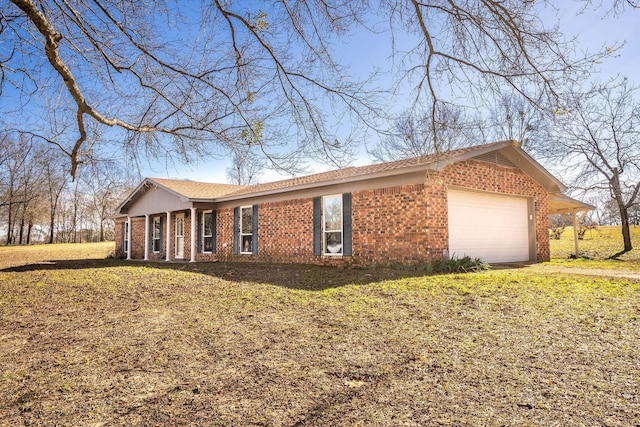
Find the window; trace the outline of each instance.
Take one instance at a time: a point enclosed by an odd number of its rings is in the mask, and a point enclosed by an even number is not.
[[[343,251],[343,207],[341,194],[340,195],[328,196],[323,197],[323,246],[325,255],[342,255]]]
[[[152,246],[153,252],[157,253],[161,251],[162,233],[161,217],[156,217],[153,219],[152,236]]]
[[[123,224],[123,251],[128,254],[129,242],[129,223],[130,222],[126,221]]]
[[[209,253],[213,252],[213,236],[214,230],[213,211],[203,212],[202,243],[203,241],[203,252]]]
[[[240,234],[240,253],[245,254],[251,254],[253,246],[252,244],[253,230],[253,206],[240,207],[240,222],[239,226]]]
[[[313,254],[316,256],[352,256],[352,201],[351,192],[339,195],[332,195],[320,197],[313,198]]]

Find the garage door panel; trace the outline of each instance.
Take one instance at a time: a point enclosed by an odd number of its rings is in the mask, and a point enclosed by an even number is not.
[[[457,190],[450,190],[448,194],[449,230],[449,255],[458,257],[467,256],[474,258],[480,258],[488,262],[506,262],[529,261],[529,244],[528,203],[526,198]]]

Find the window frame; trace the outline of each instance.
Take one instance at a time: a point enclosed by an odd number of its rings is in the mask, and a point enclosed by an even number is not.
[[[201,232],[202,246],[202,253],[210,254],[214,253],[214,249],[213,244],[214,241],[213,237],[215,232],[214,227],[214,217],[213,210],[207,210],[202,212],[202,228]],[[211,234],[207,235],[206,232],[206,216],[210,214],[211,220]],[[206,240],[208,237],[211,241],[211,249],[209,250],[206,249]]]
[[[253,216],[254,210],[253,205],[249,205],[245,206],[240,206],[238,212],[239,212],[238,225],[238,238],[239,254],[244,254],[249,255],[253,254],[253,236],[254,232],[253,227]],[[248,228],[250,232],[243,232],[244,221],[243,212],[246,208],[250,212]],[[245,237],[248,237],[249,246],[248,251],[244,250]]]
[[[345,236],[344,229],[344,202],[342,194],[332,194],[328,195],[322,196],[321,203],[321,209],[322,245],[322,256],[344,256],[344,240]],[[327,229],[326,199],[336,199],[339,201],[340,211],[340,224],[339,229]],[[334,234],[339,232],[340,236],[340,249],[336,252],[329,251],[327,243],[327,238],[330,233]]]
[[[129,248],[129,222],[127,219],[123,224],[123,249],[125,254],[128,254]]]
[[[152,221],[152,253],[160,253],[162,250],[162,222],[161,217],[155,216]],[[157,249],[156,248],[156,242],[158,242]],[[157,228],[156,226],[157,223]]]

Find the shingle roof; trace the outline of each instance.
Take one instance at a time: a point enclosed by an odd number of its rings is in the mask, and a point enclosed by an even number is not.
[[[145,192],[145,188],[150,185],[155,185],[188,200],[205,202],[239,200],[267,194],[282,193],[308,188],[352,182],[423,170],[432,169],[439,170],[450,164],[472,158],[478,158],[492,152],[505,149],[511,151],[515,150],[516,156],[520,158],[518,166],[544,185],[548,192],[564,192],[564,186],[546,170],[522,151],[516,141],[499,141],[435,154],[358,167],[351,167],[267,183],[246,186],[157,178],[148,178],[118,207],[118,213]]]
[[[185,197],[191,199],[214,199],[245,188],[245,186],[226,184],[210,183],[182,180],[155,178],[148,178],[149,181]]]

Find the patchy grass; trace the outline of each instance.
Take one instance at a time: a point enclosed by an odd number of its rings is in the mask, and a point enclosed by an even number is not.
[[[69,262],[49,253],[42,258],[14,255],[15,265],[3,259],[0,286],[0,425],[225,425],[286,426],[349,425],[410,426],[595,425],[620,426],[639,425],[640,406],[640,283],[630,279],[594,277],[528,268],[465,274],[419,276],[417,272],[390,269],[346,270],[309,266],[124,262],[113,259],[81,261],[81,253],[97,253],[96,247],[80,246]]]
[[[621,252],[623,248],[623,243],[621,229],[619,226],[599,226],[594,230],[587,231],[584,240],[579,240],[579,250],[585,257],[597,260],[605,260],[615,256]],[[550,239],[551,258],[555,260],[565,260],[575,253],[573,231],[572,227],[567,227],[561,236],[560,240]],[[640,261],[640,226],[631,226],[630,231],[634,250],[616,257],[619,261]],[[603,268],[606,268],[606,264],[602,263]]]

